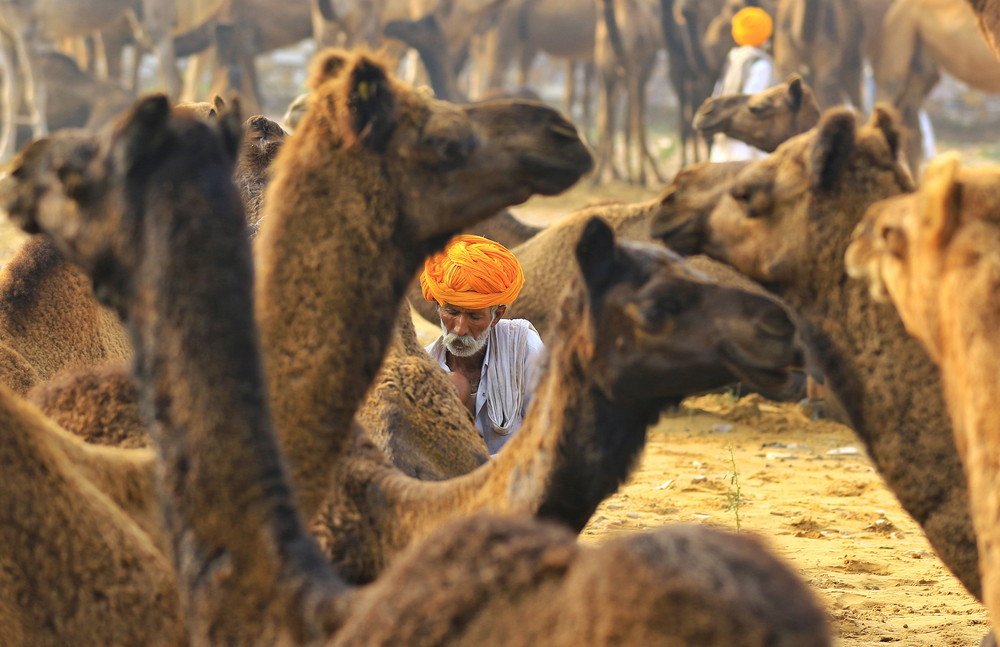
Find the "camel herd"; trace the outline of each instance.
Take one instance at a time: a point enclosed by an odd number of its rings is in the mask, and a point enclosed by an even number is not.
[[[760,161],[685,165],[652,201],[587,207],[545,228],[529,227],[504,210],[533,196],[559,194],[601,166],[572,121],[537,100],[448,102],[395,77],[391,54],[329,48],[319,51],[308,68],[309,93],[292,134],[261,114],[242,119],[242,99],[179,104],[164,94],[145,96],[98,131],[67,130],[34,140],[17,155],[0,180],[0,209],[32,236],[0,274],[0,574],[0,643],[14,645],[654,645],[819,646],[832,644],[829,619],[807,585],[760,541],[698,526],[673,526],[587,548],[575,540],[599,504],[627,480],[659,414],[687,396],[739,382],[764,391],[782,388],[794,367],[820,375],[886,482],[948,569],[1000,619],[1000,556],[992,402],[995,308],[998,180],[995,168],[963,168],[956,156],[939,157],[916,181],[906,161],[906,116],[881,103],[866,120],[845,106],[827,107],[801,65],[785,82],[755,96],[719,97],[692,114],[692,129],[749,140],[770,153]],[[544,371],[522,429],[491,459],[459,397],[417,341],[408,296],[422,260],[461,230],[504,237],[525,268],[526,288],[509,313],[535,321],[548,346]],[[995,21],[991,2],[972,3],[986,35]],[[805,20],[782,1],[778,12],[801,27],[824,28]],[[670,9],[694,22],[699,12],[685,4]],[[333,5],[320,2],[314,8],[330,23]]]

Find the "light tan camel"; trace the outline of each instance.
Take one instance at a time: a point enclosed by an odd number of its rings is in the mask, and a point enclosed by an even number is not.
[[[980,35],[975,16],[967,3],[956,0],[895,0],[885,17],[880,37],[880,47],[873,63],[878,100],[893,103],[902,115],[909,134],[908,159],[912,170],[917,174],[922,158],[920,154],[922,138],[917,120],[917,113],[939,80],[939,68],[972,87],[990,93],[1000,92],[1000,62]]]
[[[773,47],[776,71],[779,79],[798,72],[812,88],[822,109],[840,105],[847,101],[856,107],[861,108],[862,52],[864,28],[858,0],[779,0],[774,28]]]
[[[815,126],[819,122],[820,111],[814,95],[810,87],[804,83],[798,74],[789,76],[784,82],[753,95],[739,94],[709,98],[700,106],[693,119],[693,125],[704,137],[709,138],[719,133],[744,142],[767,152],[772,152],[784,141]]]
[[[682,252],[701,252],[730,264],[771,289],[795,312],[799,331],[825,381],[843,407],[888,486],[923,529],[938,555],[973,595],[981,594],[975,539],[969,514],[967,487],[942,398],[937,368],[888,305],[874,302],[864,285],[847,279],[843,258],[851,233],[868,206],[874,201],[912,190],[912,182],[896,158],[901,137],[892,115],[879,105],[868,125],[858,127],[855,116],[843,107],[825,112],[816,129],[790,139],[767,158],[750,164],[736,178],[729,192],[711,213],[686,222],[659,222],[656,228],[664,242]]]
[[[667,529],[588,550],[578,547],[571,533],[536,521],[478,517],[459,521],[413,549],[373,586],[354,590],[330,570],[302,524],[270,418],[252,304],[252,269],[244,216],[235,187],[222,181],[209,186],[196,179],[209,166],[220,179],[231,176],[239,137],[238,119],[221,120],[220,135],[210,136],[209,125],[188,115],[169,116],[167,99],[157,96],[141,103],[100,147],[89,142],[65,163],[49,149],[27,159],[18,181],[31,187],[39,175],[56,171],[93,190],[69,192],[50,183],[38,202],[20,201],[11,214],[25,227],[44,230],[91,275],[101,295],[121,312],[137,351],[136,372],[147,416],[154,422],[163,509],[170,522],[171,553],[187,636],[194,644],[317,644],[498,645],[520,640],[552,645],[678,645],[696,641],[742,647],[830,645],[826,621],[806,587],[756,541],[693,526]],[[576,246],[584,281],[567,295],[581,321],[598,323],[604,316],[589,311],[588,302],[623,313],[615,293],[661,289],[674,296],[670,258],[655,248],[618,248],[609,227],[595,220]],[[102,627],[74,626],[119,641],[106,628],[128,623],[139,633],[157,628],[163,645],[178,627],[174,608],[122,608],[112,605]],[[61,570],[36,609],[13,609],[8,626],[20,628],[31,611],[48,623],[73,607],[60,596],[70,591],[89,613],[97,604]],[[114,537],[129,521],[101,518],[102,528],[89,527],[70,513],[62,520],[81,546],[98,536]],[[159,558],[121,542],[116,556],[126,574],[161,573]],[[104,210],[117,192],[143,196],[144,209]],[[29,466],[47,448],[43,442],[12,455],[12,463]],[[73,468],[57,465],[20,479],[29,486]],[[18,492],[36,518],[45,518],[49,510],[35,494]],[[39,558],[29,553],[16,572],[36,575]],[[642,313],[649,323],[671,314],[655,307]],[[121,586],[109,590],[115,603],[122,595]],[[100,553],[86,563],[102,564]]]
[[[994,407],[997,378],[996,309],[994,305],[1000,284],[997,250],[1000,246],[1000,222],[996,216],[1000,196],[997,167],[962,168],[956,155],[937,157],[928,168],[917,193],[890,199],[872,205],[846,254],[848,268],[854,276],[868,279],[876,296],[891,299],[910,333],[920,340],[942,370],[942,380],[956,440],[968,477],[972,512],[981,559],[983,597],[992,618],[1000,618],[1000,552],[998,518],[996,444],[1000,425]]]
[[[966,0],[975,13],[981,31],[986,41],[995,54],[1000,58],[1000,5],[994,0]]]

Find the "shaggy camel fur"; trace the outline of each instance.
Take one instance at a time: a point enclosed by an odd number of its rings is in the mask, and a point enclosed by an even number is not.
[[[1000,204],[1000,173],[997,168],[961,169],[957,156],[944,156],[930,164],[917,193],[878,202],[870,208],[847,253],[847,265],[852,275],[870,279],[875,294],[892,299],[908,330],[922,342],[942,370],[942,380],[956,440],[968,476],[971,505],[981,559],[984,600],[994,622],[1000,619],[1000,534],[998,498],[997,438],[1000,425],[996,412],[997,358],[1000,354],[996,341],[997,310],[995,305],[1000,286],[1000,266],[996,250],[1000,249],[1000,222],[996,205]]]
[[[220,137],[208,136],[212,126],[186,116],[171,116],[164,96],[141,102],[103,146],[87,146],[66,166],[51,162],[72,185],[20,203],[12,215],[25,227],[44,230],[92,276],[102,297],[122,314],[136,350],[135,369],[146,415],[152,422],[184,627],[192,644],[289,645],[495,645],[522,642],[552,645],[640,645],[725,644],[740,647],[830,645],[826,621],[807,588],[756,541],[699,527],[679,527],[610,542],[600,549],[579,548],[570,532],[535,521],[476,517],[451,524],[403,556],[374,586],[352,590],[329,568],[302,524],[271,423],[252,305],[252,268],[244,215],[234,186],[228,183],[239,137],[237,120],[222,120]],[[586,284],[574,290],[585,330],[598,322],[585,304],[600,305],[637,279],[647,325],[668,325],[674,310],[661,308],[653,294],[672,295],[671,264],[662,250],[616,248],[610,228],[595,220],[576,248]],[[157,627],[161,645],[179,627],[172,609],[112,608],[99,629],[128,621],[138,632]],[[129,521],[109,518],[97,529],[68,512],[63,525],[86,538],[113,536]],[[73,607],[58,595],[77,591],[62,571],[47,590],[46,620]],[[123,544],[118,555],[136,572],[159,571],[159,557]],[[105,209],[123,194],[144,196],[124,210]],[[52,558],[26,555],[19,573]],[[25,465],[36,452],[21,451],[11,461]],[[30,485],[51,471],[24,475]],[[153,578],[143,592],[157,591]],[[209,167],[213,182],[203,181]]]
[[[859,0],[779,0],[773,42],[776,71],[780,79],[796,72],[802,74],[804,79],[814,90],[821,109],[841,105],[847,100],[856,108],[861,108],[862,63],[862,51],[864,28]]]
[[[244,131],[239,160],[234,175],[245,209],[250,232],[253,237],[259,229],[262,214],[264,193],[269,180],[269,168],[285,138],[286,134],[279,124],[261,115],[256,115],[247,119],[244,124]]]
[[[892,116],[880,105],[867,126],[858,128],[854,114],[840,108],[826,112],[816,129],[788,140],[766,159],[751,164],[738,175],[729,194],[710,215],[659,229],[662,240],[683,252],[702,252],[728,263],[775,291],[797,315],[799,330],[829,388],[846,409],[854,429],[865,444],[879,472],[905,508],[921,526],[938,555],[973,595],[980,595],[979,571],[964,474],[950,432],[936,367],[889,306],[875,302],[859,282],[847,280],[843,257],[852,230],[872,202],[913,189],[912,182],[896,160],[900,136]]]
[[[772,152],[784,141],[815,126],[819,122],[820,110],[811,88],[803,82],[801,76],[794,74],[781,83],[753,95],[739,94],[709,98],[700,106],[693,119],[693,127],[708,139],[719,133],[747,143],[766,152]]]
[[[400,471],[409,476],[426,480],[439,480],[466,474],[490,459],[483,437],[474,429],[474,421],[444,373],[418,342],[409,307],[404,303],[398,318],[391,345],[382,366],[357,414],[357,419],[380,450]]]
[[[126,364],[108,364],[87,370],[71,371],[35,385],[25,397],[62,428],[91,443],[126,448],[146,447],[150,443],[145,423],[138,410],[138,394]]]
[[[540,104],[511,101],[453,107],[395,81],[373,58],[332,51],[313,60],[309,79],[314,98],[293,135],[282,145],[266,195],[261,233],[255,241],[258,261],[257,304],[276,426],[284,444],[303,509],[310,517],[328,493],[326,468],[339,453],[356,407],[379,368],[397,313],[396,305],[424,257],[465,226],[536,194],[560,193],[591,168],[591,158],[574,127],[555,111]],[[385,272],[358,272],[357,268],[369,266],[377,258]],[[359,334],[367,352],[356,352],[357,345],[344,342]]]
[[[0,272],[0,355],[0,381],[22,396],[35,384],[49,379],[61,371],[76,368],[90,368],[107,362],[124,361],[130,356],[129,344],[114,313],[98,304],[94,298],[90,282],[76,267],[66,262],[48,240],[33,237],[27,241]]]

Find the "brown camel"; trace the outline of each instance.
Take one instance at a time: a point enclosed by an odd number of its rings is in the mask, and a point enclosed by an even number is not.
[[[780,79],[794,73],[799,73],[814,90],[821,110],[842,104],[847,101],[857,108],[861,108],[862,54],[864,26],[858,0],[779,0],[775,21],[773,44],[776,71]]]
[[[742,94],[723,96],[708,99],[700,106],[693,119],[693,126],[705,137],[709,139],[717,133],[745,142],[767,152],[772,152],[784,141],[815,126],[819,120],[820,110],[810,87],[804,83],[799,75],[795,74],[788,77],[784,82],[752,95]]]
[[[961,169],[957,156],[940,156],[928,168],[917,193],[878,202],[870,208],[846,255],[848,269],[856,276],[869,279],[876,294],[890,297],[910,333],[918,338],[941,368],[944,393],[968,479],[973,518],[981,557],[983,597],[992,618],[1000,618],[1000,545],[996,540],[998,532],[996,441],[1000,424],[995,413],[996,355],[996,310],[991,306],[1000,288],[996,249],[1000,249],[1000,222],[996,217],[999,198],[997,167]]]
[[[950,431],[936,367],[889,306],[874,302],[863,285],[847,280],[842,258],[852,232],[867,207],[876,200],[912,190],[912,183],[897,158],[900,134],[887,108],[879,106],[868,125],[858,128],[854,114],[843,108],[827,111],[816,129],[790,139],[764,160],[751,163],[737,177],[729,193],[710,214],[693,221],[657,224],[661,239],[681,252],[702,252],[730,264],[778,294],[796,314],[800,333],[832,392],[847,411],[853,427],[866,446],[876,466],[905,509],[919,522],[936,552],[972,594],[980,595],[979,571],[964,474]]]
[[[663,37],[660,30],[660,3],[656,0],[601,0],[596,27],[594,61],[601,90],[599,97],[597,124],[596,166],[590,181],[597,184],[613,177],[646,185],[649,172],[661,184],[664,178],[649,148],[646,128],[647,86],[657,61],[658,52],[663,48]],[[623,174],[616,168],[615,135],[617,131],[616,107],[620,90],[624,91],[624,104],[627,111],[624,130],[624,154],[625,166]]]
[[[36,384],[25,397],[60,427],[92,443],[124,448],[140,448],[149,446],[149,438],[145,423],[138,411],[138,394],[126,364],[109,364],[88,369],[62,373],[47,381]]]
[[[376,305],[401,296],[425,256],[458,230],[534,193],[552,194],[563,190],[591,167],[590,156],[571,124],[542,104],[515,102],[453,106],[403,87],[369,57],[350,58],[349,73],[340,74],[345,55],[335,53],[314,60],[311,76],[312,91],[331,97],[325,106],[314,99],[294,134],[282,146],[266,196],[263,222],[256,242],[258,259],[257,303],[276,423],[281,438],[297,429],[305,442],[285,448],[305,511],[312,513],[327,493],[323,467],[339,452],[344,434],[329,436],[350,423],[356,405],[377,372],[397,310]],[[366,354],[350,353],[343,343],[354,326],[345,318],[331,317],[334,312],[364,313],[364,335],[373,345]],[[351,253],[363,256],[338,262],[360,268],[377,258],[390,269],[384,277],[370,273],[330,271],[326,267]],[[314,205],[298,197],[306,193],[302,181],[323,178]],[[344,106],[344,91],[357,84],[364,94]],[[372,219],[369,230],[333,225]],[[336,290],[314,290],[333,276],[338,277]],[[419,136],[410,128],[415,110],[424,129]]]
[[[269,180],[268,176],[270,166],[286,137],[286,133],[279,124],[261,115],[249,117],[244,124],[244,131],[239,160],[235,172],[235,177],[245,209],[251,236],[255,235],[259,229],[262,214],[264,193]]]
[[[878,99],[892,103],[902,114],[911,139],[907,156],[912,170],[916,173],[919,169],[922,137],[917,122],[917,113],[940,78],[939,68],[972,87],[990,93],[1000,92],[1000,62],[979,33],[975,15],[967,3],[954,0],[895,0],[885,17],[880,38],[880,48],[873,64]]]
[[[221,179],[231,176],[240,129],[236,119],[221,120],[218,136],[210,136],[212,126],[186,115],[170,116],[166,98],[156,96],[139,104],[100,147],[88,141],[67,164],[36,154],[18,181],[27,183],[54,166],[83,192],[49,184],[37,203],[21,200],[12,214],[24,227],[44,230],[90,274],[103,298],[121,312],[138,354],[135,369],[147,417],[154,422],[162,501],[169,523],[174,569],[187,635],[194,644],[461,645],[510,644],[514,639],[554,645],[584,644],[675,645],[695,642],[753,647],[830,645],[825,619],[806,587],[756,541],[698,527],[679,527],[613,542],[597,550],[578,547],[571,533],[536,521],[480,517],[461,520],[410,551],[372,587],[352,589],[327,565],[302,524],[270,418],[252,304],[252,268],[244,215],[234,185],[198,181],[207,166]],[[673,292],[669,257],[654,248],[616,248],[611,229],[597,221],[588,226],[577,248],[585,283],[568,293],[586,323],[592,321],[587,302],[621,312],[615,293],[622,288]],[[128,622],[138,633],[159,628],[160,645],[180,626],[171,608],[113,607],[102,628]],[[29,611],[49,622],[75,608],[59,596],[68,590],[90,610],[91,599],[62,574],[45,588],[45,604]],[[97,529],[70,514],[63,523],[86,540],[115,535],[129,521],[101,518]],[[160,572],[158,557],[123,544],[116,556],[130,573]],[[126,211],[103,208],[120,194],[144,197]],[[653,301],[643,314],[647,326],[672,315]],[[73,468],[56,466],[21,478],[28,485]],[[30,465],[40,449],[23,447],[11,462]],[[35,574],[39,558],[29,553],[16,572]],[[20,628],[29,610],[14,608],[9,626]],[[17,493],[37,506],[29,511],[49,510],[36,495]],[[86,562],[101,566],[99,553]],[[121,586],[109,590],[117,602]],[[71,210],[55,205],[70,200]]]
[[[96,303],[89,281],[75,266],[68,264],[49,242],[41,238],[32,238],[27,241],[0,272],[0,343],[6,351],[0,357],[10,355],[21,358],[31,370],[26,373],[19,361],[13,374],[6,372],[0,378],[9,388],[22,395],[36,383],[47,380],[60,371],[75,368],[88,368],[108,362],[123,361],[131,355],[128,342],[114,313]]]

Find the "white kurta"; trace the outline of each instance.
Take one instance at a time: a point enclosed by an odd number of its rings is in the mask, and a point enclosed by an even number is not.
[[[486,348],[475,405],[475,425],[484,439],[490,454],[496,454],[520,426],[535,391],[540,375],[544,346],[536,330],[526,319],[501,319],[492,330]],[[447,352],[441,336],[425,348],[446,372],[450,372],[447,362]],[[510,412],[506,430],[498,429],[494,419],[501,417],[501,412],[495,410],[498,396],[506,396],[506,401],[512,401],[514,410]],[[500,363],[513,364],[512,371],[517,371],[516,375],[498,375],[496,370],[490,372],[490,367]],[[521,340],[522,348],[515,348],[515,340]],[[521,390],[517,393],[510,393],[519,386]],[[494,405],[488,404],[492,393]],[[494,409],[492,418],[490,408]]]

